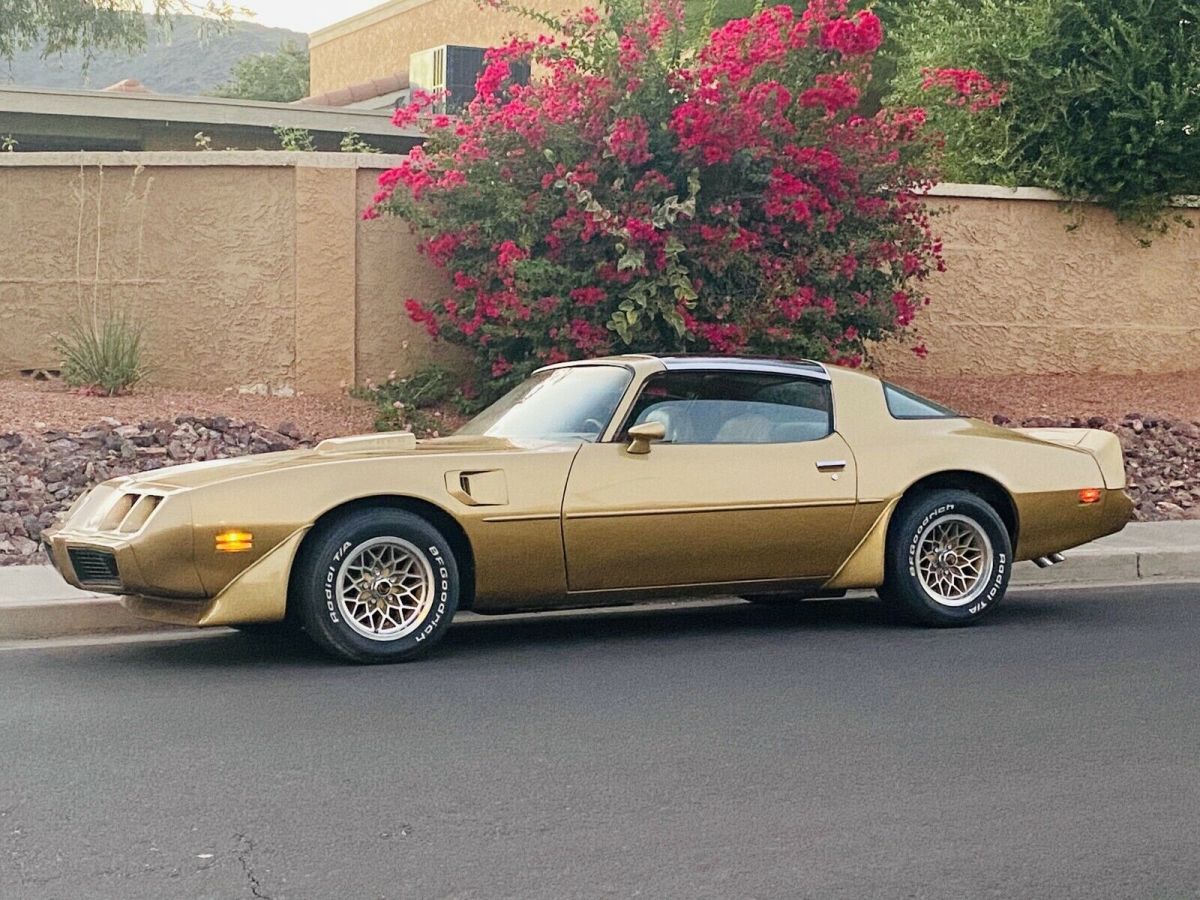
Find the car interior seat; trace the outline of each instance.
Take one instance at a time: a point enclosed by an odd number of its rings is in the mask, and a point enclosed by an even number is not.
[[[730,418],[722,424],[713,439],[713,443],[766,443],[772,441],[773,426],[768,418],[759,414],[749,413]]]
[[[678,404],[670,402],[660,404],[652,408],[641,417],[641,422],[658,422],[664,425],[665,431],[664,442],[673,443],[686,443],[692,440],[692,432],[688,424],[686,416]]]

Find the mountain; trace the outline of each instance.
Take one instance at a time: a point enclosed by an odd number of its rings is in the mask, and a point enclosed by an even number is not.
[[[113,52],[98,52],[84,71],[84,54],[75,51],[43,60],[37,48],[17,53],[9,66],[0,60],[0,88],[9,83],[39,87],[73,89],[100,89],[126,78],[136,79],[155,93],[190,95],[205,93],[228,79],[234,64],[244,56],[277,50],[282,43],[289,41],[300,47],[307,47],[307,34],[240,21],[235,22],[228,31],[201,35],[201,17],[177,16],[166,31],[148,16],[147,28],[149,39],[146,47],[133,55]]]

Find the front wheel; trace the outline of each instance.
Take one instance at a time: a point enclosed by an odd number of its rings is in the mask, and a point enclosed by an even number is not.
[[[939,489],[902,502],[891,525],[886,552],[884,585],[879,596],[920,623],[937,626],[955,626],[973,624],[1000,602],[1006,591],[1012,567],[1012,549],[1007,529],[993,508],[980,497],[964,491]]]
[[[398,662],[414,658],[428,651],[444,634],[457,608],[460,586],[457,562],[448,541],[426,520],[403,510],[381,508],[357,511],[321,530],[305,550],[293,579],[293,600],[310,637],[322,648],[345,659],[362,663]]]

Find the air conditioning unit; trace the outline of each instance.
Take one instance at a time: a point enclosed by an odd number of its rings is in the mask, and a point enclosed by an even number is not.
[[[447,92],[448,96],[436,106],[435,111],[456,114],[474,99],[476,81],[484,65],[485,48],[459,45],[443,45],[412,53],[408,70],[410,90],[421,90],[433,93]],[[515,83],[528,84],[530,71],[528,64],[512,66],[512,79]]]

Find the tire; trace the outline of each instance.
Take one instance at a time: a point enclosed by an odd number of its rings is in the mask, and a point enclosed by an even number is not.
[[[992,507],[976,495],[960,490],[935,490],[902,502],[893,520],[886,549],[884,586],[879,591],[880,597],[911,619],[930,626],[950,627],[974,624],[998,605],[1006,592],[1012,568],[1011,542],[1006,527]]]
[[[376,508],[352,513],[317,532],[298,562],[292,581],[292,601],[309,636],[324,650],[343,659],[359,663],[387,663],[411,660],[429,651],[445,633],[458,606],[460,578],[456,559],[446,538],[425,519],[403,510]]]

